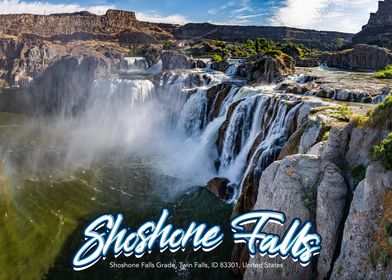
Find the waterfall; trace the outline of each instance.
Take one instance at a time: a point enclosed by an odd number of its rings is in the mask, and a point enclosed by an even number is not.
[[[274,85],[252,87],[239,84],[218,73],[196,70],[194,71],[170,71],[161,73],[157,79],[141,79],[103,78],[95,81],[88,99],[83,127],[85,131],[89,129],[96,131],[100,138],[95,142],[99,149],[103,147],[126,147],[125,150],[140,153],[148,153],[161,158],[161,169],[171,176],[185,176],[193,184],[205,184],[211,179],[217,176],[229,179],[231,183],[238,186],[234,199],[236,199],[249,176],[256,181],[264,169],[276,159],[289,138],[301,104],[298,98],[290,95],[278,94],[274,92]],[[94,156],[94,149],[87,144],[82,151],[74,151],[74,154],[82,156],[87,150]],[[77,141],[88,143],[88,134],[82,132]]]
[[[226,75],[231,76],[236,76],[238,71],[238,65],[234,64],[233,64],[231,65],[230,65],[226,71]]]
[[[188,100],[184,106],[183,110],[181,111],[180,118],[178,124],[178,129],[184,129],[186,135],[191,136],[197,136],[201,134],[207,124],[207,113],[208,99],[206,95],[206,89],[202,88],[203,89],[198,89],[197,93],[193,94]]]
[[[138,71],[142,71],[147,70],[148,66],[147,60],[143,57],[125,57],[123,61],[121,62],[120,66],[120,70],[123,71],[127,72]]]

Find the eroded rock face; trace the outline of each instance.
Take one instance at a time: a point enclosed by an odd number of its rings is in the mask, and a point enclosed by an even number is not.
[[[90,90],[95,78],[108,74],[109,66],[105,60],[96,57],[86,56],[71,56],[60,59],[52,65],[34,82],[30,88],[26,89],[30,95],[34,96],[35,107],[40,113],[49,114],[75,115],[83,109],[89,95]]]
[[[351,205],[349,215],[345,224],[342,245],[339,257],[334,266],[331,279],[352,279],[355,275],[355,279],[392,279],[392,270],[390,262],[381,264],[380,255],[383,250],[389,253],[392,247],[384,230],[385,223],[391,223],[392,205],[392,172],[387,172],[379,163],[373,163],[368,167],[365,180],[360,183],[355,192]]]
[[[318,279],[324,279],[330,270],[334,253],[338,243],[339,227],[343,219],[347,195],[347,188],[339,168],[332,162],[324,161],[319,157],[307,155],[296,155],[274,163],[263,172],[260,181],[258,198],[254,209],[270,209],[286,213],[287,221],[286,226],[269,226],[264,230],[282,235],[294,218],[299,218],[303,221],[312,220],[316,224],[318,233],[323,237],[323,249],[320,254],[317,267]],[[265,262],[283,264],[283,268],[277,269],[262,269],[248,268],[245,273],[244,279],[248,280],[253,279],[313,279],[315,274],[311,266],[304,267],[288,258],[284,260],[278,257],[274,259],[258,255],[250,259],[250,265]]]
[[[20,38],[13,36],[0,36],[0,79],[5,80],[9,85],[18,84],[23,85],[24,81],[28,82],[30,80],[41,74],[49,64],[55,60],[57,53],[55,49],[48,43],[37,41],[31,44],[25,42]]]
[[[361,70],[377,70],[385,68],[388,64],[392,64],[392,52],[387,49],[374,46],[359,44],[361,45],[356,45],[353,49],[347,50],[342,51],[327,55],[322,56],[320,59],[323,63],[325,63],[330,67],[334,67],[346,69]]]
[[[392,244],[384,229],[386,225],[392,223],[392,171],[387,171],[378,163],[371,161],[370,149],[388,134],[388,132],[367,128],[357,128],[350,125],[334,125],[326,141],[320,141],[320,129],[324,126],[308,119],[308,130],[302,126],[292,135],[282,153],[286,153],[262,172],[257,190],[257,199],[252,210],[270,209],[286,213],[289,222],[296,217],[306,220],[312,220],[323,239],[322,250],[318,258],[314,260],[313,265],[305,268],[288,259],[263,257],[259,255],[249,260],[251,265],[265,262],[283,264],[283,268],[273,269],[256,268],[251,266],[246,269],[244,279],[392,279],[392,269],[390,260],[385,257],[392,251]],[[352,170],[360,165],[367,169],[365,178],[356,188],[352,184]],[[232,253],[243,263],[249,259],[245,248],[236,246]],[[286,228],[274,225],[266,228],[267,232],[282,234]],[[300,154],[290,155],[290,151],[294,153],[300,150]]]

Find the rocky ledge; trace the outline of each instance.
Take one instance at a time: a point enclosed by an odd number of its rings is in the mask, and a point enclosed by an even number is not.
[[[361,44],[354,46],[354,48],[341,51],[335,53],[322,55],[320,58],[320,61],[330,67],[334,67],[338,68],[356,70],[377,70],[384,69],[388,64],[392,64],[392,51],[388,49],[375,46]]]

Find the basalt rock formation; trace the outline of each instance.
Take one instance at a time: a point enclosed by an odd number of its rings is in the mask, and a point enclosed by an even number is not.
[[[391,194],[392,172],[386,170],[379,164],[370,160],[369,148],[375,145],[387,135],[388,131],[382,131],[369,128],[359,128],[334,124],[327,140],[321,140],[311,127],[318,127],[323,122],[308,124],[306,129],[301,128],[300,142],[293,133],[284,150],[291,150],[294,155],[290,156],[290,152],[286,152],[282,159],[271,164],[262,174],[259,181],[255,181],[258,195],[252,210],[271,209],[286,212],[288,218],[286,227],[270,226],[266,230],[281,234],[294,218],[313,221],[317,230],[323,237],[323,248],[314,265],[305,267],[286,259],[277,258],[271,259],[258,255],[250,259],[251,266],[245,271],[244,280],[261,279],[351,279],[354,274],[356,279],[390,279],[391,275],[390,265],[387,259],[382,259],[381,254],[388,255],[392,246],[384,229],[391,220]],[[354,182],[354,169],[359,166],[367,171],[357,187]],[[282,269],[265,269],[255,266],[264,262],[283,264]],[[240,260],[246,260],[243,253]],[[314,139],[311,141],[303,141],[306,139]]]
[[[125,43],[148,43],[162,41],[170,39],[188,40],[193,39],[214,39],[230,41],[241,41],[263,37],[271,40],[283,42],[287,41],[301,43],[308,47],[326,50],[336,50],[336,39],[343,39],[346,43],[351,40],[352,34],[336,32],[326,32],[311,30],[305,30],[285,27],[247,26],[238,26],[203,24],[187,24],[183,26],[172,24],[162,24],[143,22],[137,20],[133,12],[114,10],[108,10],[106,14],[101,16],[95,15],[88,12],[82,12],[70,14],[38,15],[23,14],[15,15],[0,15],[1,34],[11,34],[16,35],[25,34],[31,37],[43,37],[66,42],[73,40],[118,40]]]
[[[179,39],[194,39],[198,38],[211,39],[217,39],[227,41],[240,41],[242,42],[252,38],[254,40],[260,37],[275,41],[300,43],[310,48],[317,48],[323,50],[336,50],[336,39],[342,39],[347,42],[351,41],[352,35],[347,33],[335,32],[327,32],[312,30],[307,30],[285,27],[252,26],[241,26],[219,25],[215,25],[207,23],[191,23],[174,29],[173,32],[174,36]]]
[[[354,44],[375,44],[384,47],[392,48],[392,0],[387,0],[383,1],[380,1],[378,11],[375,13],[371,13],[369,21],[367,25],[363,26],[362,31],[355,35],[352,40]]]
[[[356,70],[375,70],[384,69],[386,65],[391,64],[392,62],[392,51],[388,50],[388,49],[375,46],[361,44],[357,45],[352,49],[345,50],[330,54],[327,54],[320,57],[320,61],[331,67]]]

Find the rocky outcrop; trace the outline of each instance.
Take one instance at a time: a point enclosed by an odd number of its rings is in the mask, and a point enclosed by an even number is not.
[[[116,10],[108,10],[106,14],[102,16],[97,15],[87,12],[82,12],[67,14],[39,15],[26,14],[4,15],[0,15],[0,26],[2,26],[1,32],[5,34],[33,34],[46,37],[50,37],[56,35],[64,35],[82,32],[99,34],[97,33],[106,34],[116,33],[130,28],[136,21],[135,13],[126,11]]]
[[[384,47],[392,48],[392,0],[387,0],[383,1],[379,1],[379,7],[377,13],[371,13],[369,21],[364,27],[363,25],[362,31],[355,35],[352,40],[354,44],[375,44]]]
[[[49,114],[57,114],[74,116],[83,110],[89,95],[90,90],[93,83],[96,78],[107,74],[110,66],[105,60],[96,57],[88,56],[68,56],[57,61],[52,65],[46,69],[40,77],[34,81],[30,88],[25,89],[29,94],[34,97],[34,108],[37,108],[38,113]]]
[[[365,127],[361,128],[330,122],[319,114],[316,119],[309,118],[305,125],[299,126],[289,139],[279,158],[262,172],[259,181],[255,181],[257,199],[252,208],[248,208],[244,211],[266,209],[270,209],[286,213],[288,225],[293,218],[313,221],[317,231],[323,238],[323,248],[318,258],[309,267],[304,267],[288,259],[264,257],[257,255],[249,260],[251,265],[244,271],[244,279],[250,280],[257,279],[386,279],[392,278],[392,266],[389,258],[392,248],[391,239],[384,227],[392,223],[392,171],[387,171],[378,163],[371,161],[370,148],[380,142],[389,132]],[[248,258],[245,248],[236,245],[232,253],[237,261],[247,262]],[[266,231],[282,235],[286,228],[274,225],[267,227]],[[360,179],[354,170],[359,166],[367,171],[365,177]],[[278,268],[261,268],[257,265],[265,262],[275,264]],[[357,186],[352,183],[355,175],[362,182]],[[332,126],[326,140],[323,136],[329,129],[327,123]],[[240,199],[236,207],[242,204]]]
[[[30,82],[34,78],[40,75],[52,61],[54,61],[57,55],[56,49],[49,43],[42,42],[38,41],[31,44],[22,40],[22,39],[15,36],[0,36],[0,79],[5,81],[11,85],[18,84],[24,86]]]
[[[185,69],[189,69],[197,67],[196,66],[196,62],[193,60],[182,54],[177,53],[170,51],[166,51],[161,54],[161,55],[163,70]]]
[[[384,69],[388,64],[392,64],[392,51],[382,48],[375,46],[366,45],[360,44],[362,45],[357,45],[352,49],[341,51],[331,54],[324,55],[320,57],[320,61],[330,67],[343,68],[341,69],[364,70],[377,70]]]
[[[323,237],[323,249],[320,254],[317,266],[318,279],[326,278],[331,268],[334,253],[338,246],[339,232],[339,227],[344,217],[344,210],[347,198],[348,189],[341,174],[341,170],[333,163],[329,161],[325,161],[320,157],[305,155],[296,155],[274,163],[264,171],[259,183],[259,195],[254,209],[271,209],[286,213],[287,221],[286,226],[269,226],[266,231],[281,235],[294,218],[299,218],[303,221],[313,221],[319,234]],[[250,265],[265,261],[282,264],[282,269],[268,269],[248,268],[244,276],[244,280],[259,279],[312,279],[314,274],[311,266],[303,267],[289,258],[283,260],[279,258],[273,260],[258,255],[250,259]]]
[[[221,71],[222,72],[226,72],[227,68],[230,66],[229,62],[225,59],[221,59],[223,60],[217,61],[212,62],[211,68],[215,70]]]
[[[389,260],[392,249],[392,245],[388,235],[385,231],[385,226],[391,223],[392,213],[392,172],[387,172],[379,163],[371,163],[366,172],[366,177],[359,185],[355,191],[349,214],[345,224],[342,245],[339,257],[334,265],[331,279],[352,279],[354,275],[356,279],[392,279],[392,266]],[[381,254],[385,255],[384,259],[381,258]]]
[[[295,65],[294,59],[289,56],[285,55],[277,56],[273,56],[258,54],[246,60],[245,64],[240,66],[238,70],[238,74],[247,78],[249,82],[253,82],[260,83],[265,82],[269,83],[281,81],[285,75],[293,73],[295,69],[294,65]]]

